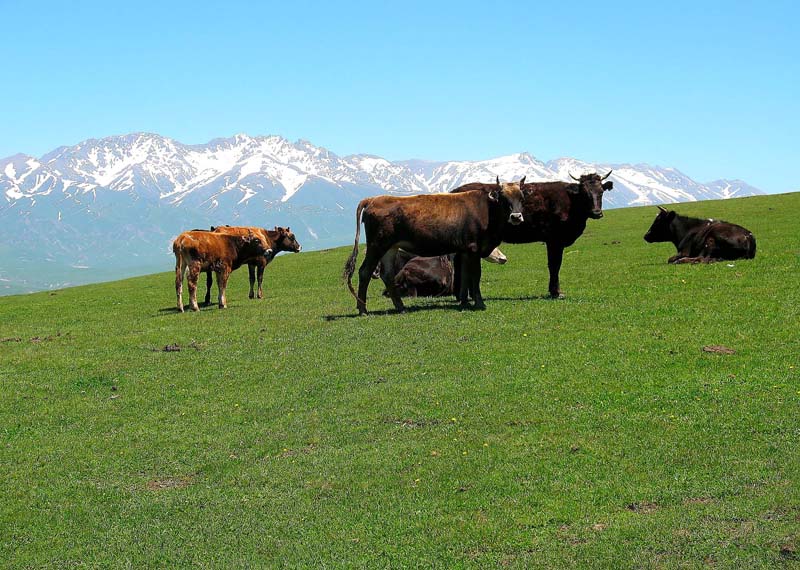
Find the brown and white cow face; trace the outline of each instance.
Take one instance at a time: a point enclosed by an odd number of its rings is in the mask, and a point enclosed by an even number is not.
[[[501,183],[498,176],[496,182],[497,188],[489,194],[490,201],[498,201],[502,198],[507,202],[510,212],[507,222],[512,225],[518,225],[524,222],[523,209],[523,198],[524,196],[522,188],[525,180],[525,176],[518,182]]]
[[[589,217],[596,219],[603,218],[602,203],[603,192],[613,189],[613,182],[609,181],[603,182],[611,175],[612,171],[610,171],[603,177],[596,173],[586,174],[581,175],[580,178],[576,178],[570,173],[570,177],[579,183],[579,191],[589,198],[590,202],[590,210]]]
[[[283,228],[276,225],[275,229],[279,234],[278,240],[275,240],[276,250],[277,251],[301,252],[302,247],[296,239],[294,234],[289,227]]]

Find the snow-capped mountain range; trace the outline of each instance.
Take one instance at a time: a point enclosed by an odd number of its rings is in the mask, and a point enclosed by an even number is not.
[[[61,147],[39,158],[17,155],[0,160],[0,260],[0,292],[96,280],[105,267],[115,276],[169,268],[168,246],[173,236],[184,229],[214,224],[291,225],[306,250],[342,244],[352,239],[354,205],[363,197],[386,193],[401,195],[447,191],[467,182],[518,179],[525,175],[529,181],[568,180],[570,173],[613,171],[614,191],[603,197],[607,208],[755,195],[763,192],[739,180],[719,180],[702,185],[675,169],[641,164],[600,164],[565,158],[542,162],[526,152],[480,161],[391,161],[368,154],[341,156],[303,140],[293,143],[279,136],[252,137],[242,134],[201,145],[188,145],[155,134],[133,133]],[[46,279],[48,267],[62,268],[69,276],[57,279]],[[43,259],[50,264],[36,267]],[[38,273],[44,280],[31,280]]]

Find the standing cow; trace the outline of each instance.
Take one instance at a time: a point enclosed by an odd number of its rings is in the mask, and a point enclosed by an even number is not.
[[[173,252],[176,259],[175,280],[177,307],[180,312],[184,311],[182,296],[184,274],[188,271],[187,277],[190,295],[190,308],[194,311],[199,311],[197,300],[197,280],[202,271],[212,270],[216,273],[219,292],[218,300],[220,309],[226,308],[227,304],[225,293],[228,279],[231,272],[252,259],[273,254],[262,238],[252,232],[242,235],[229,235],[194,230],[181,233],[173,242]]]
[[[463,306],[468,305],[467,292],[471,292],[477,309],[486,308],[480,293],[480,259],[490,253],[500,242],[502,229],[505,224],[520,224],[524,220],[521,210],[523,194],[518,183],[500,184],[499,178],[493,188],[487,192],[477,191],[454,194],[437,194],[403,197],[379,196],[363,200],[359,203],[356,214],[357,223],[354,248],[344,268],[344,277],[352,294],[356,297],[359,314],[366,314],[366,296],[372,273],[380,261],[383,268],[381,276],[397,311],[404,311],[404,304],[395,289],[393,276],[390,272],[399,248],[427,257],[456,253],[463,257],[462,287],[459,297]],[[352,276],[355,271],[362,220],[364,225],[367,243],[366,256],[359,270],[359,285],[357,295],[352,284]]]
[[[659,212],[644,238],[648,243],[663,242],[673,242],[678,253],[668,259],[668,263],[706,263],[724,260],[731,260],[743,258],[750,259],[755,258],[756,248],[756,239],[750,231],[741,226],[718,220],[693,218],[679,215],[658,205]]]
[[[267,247],[272,250],[272,255],[260,257],[248,261],[249,281],[250,285],[249,298],[263,299],[263,290],[262,285],[265,268],[279,252],[285,251],[292,252],[300,252],[302,248],[290,228],[277,226],[272,230],[255,227],[241,227],[225,225],[210,228],[212,232],[234,235],[244,235],[248,232],[252,232],[260,237],[267,243]],[[208,269],[206,282],[207,288],[204,304],[210,305],[212,281],[212,272]],[[257,294],[253,292],[256,279],[257,270]]]
[[[603,192],[613,189],[613,182],[605,180],[611,175],[610,170],[604,177],[594,173],[581,175],[578,179],[570,174],[575,183],[563,182],[542,182],[523,184],[524,198],[522,212],[524,216],[524,223],[517,225],[506,224],[503,229],[502,240],[509,243],[521,243],[542,242],[546,244],[550,278],[548,287],[550,296],[554,298],[564,298],[560,288],[559,275],[564,248],[573,244],[584,231],[588,218],[597,219],[603,218],[602,205]],[[455,193],[477,190],[490,191],[490,187],[486,184],[470,183],[450,191]],[[456,267],[456,280],[459,273]]]

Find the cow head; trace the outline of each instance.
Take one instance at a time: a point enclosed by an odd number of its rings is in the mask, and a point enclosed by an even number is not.
[[[659,212],[643,239],[649,243],[672,241],[671,223],[677,215],[675,211],[670,211],[658,205]]]
[[[294,234],[289,227],[284,228],[282,227],[276,226],[274,231],[278,233],[277,239],[273,240],[276,247],[276,251],[300,252],[302,248]]]
[[[518,225],[524,222],[524,217],[522,212],[524,195],[522,188],[525,180],[524,176],[519,182],[501,183],[498,176],[496,179],[496,188],[489,193],[489,200],[495,202],[504,202],[504,204],[510,211],[507,222],[512,225]]]
[[[273,250],[267,246],[266,242],[258,235],[249,230],[246,235],[238,236],[237,240],[243,252],[247,252],[249,256],[259,256],[272,257]]]
[[[598,173],[584,174],[577,178],[570,173],[569,176],[578,183],[578,189],[572,192],[582,194],[588,198],[590,202],[590,210],[589,217],[596,219],[603,218],[602,205],[602,196],[604,192],[613,188],[613,182],[609,181],[603,182],[611,175],[612,171],[610,171],[604,176],[601,177]]]

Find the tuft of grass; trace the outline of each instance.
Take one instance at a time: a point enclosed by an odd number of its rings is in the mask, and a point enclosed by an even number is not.
[[[246,270],[231,277],[228,310],[204,309],[198,314],[176,314],[172,272],[49,293],[0,298],[0,340],[0,362],[0,561],[8,567],[246,567],[259,566],[596,568],[685,567],[705,566],[763,568],[796,562],[800,538],[800,285],[800,240],[796,220],[800,194],[678,205],[680,213],[727,219],[753,230],[758,240],[757,259],[699,266],[668,266],[673,246],[642,241],[656,208],[608,210],[565,255],[561,278],[566,300],[547,300],[546,254],[541,244],[502,246],[510,261],[504,266],[484,265],[485,312],[459,312],[449,299],[410,300],[408,314],[393,314],[377,283],[370,287],[370,317],[355,318],[355,302],[339,278],[349,248],[282,256],[267,268],[264,301],[248,301]],[[703,346],[728,346],[734,354],[703,352]]]

